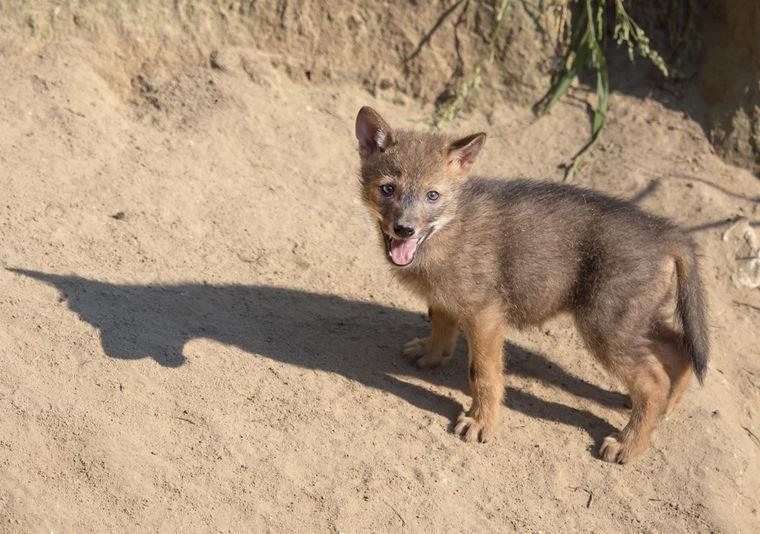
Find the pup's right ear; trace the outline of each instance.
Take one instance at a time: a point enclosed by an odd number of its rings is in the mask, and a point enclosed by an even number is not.
[[[467,173],[472,166],[477,156],[485,143],[486,133],[480,132],[455,141],[449,146],[448,159],[449,165],[452,165],[461,172]]]
[[[375,110],[367,106],[363,106],[359,111],[356,120],[355,133],[359,143],[360,154],[362,158],[366,158],[377,152],[383,152],[394,143],[393,134],[391,128]]]

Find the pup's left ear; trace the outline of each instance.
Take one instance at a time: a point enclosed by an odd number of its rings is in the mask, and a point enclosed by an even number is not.
[[[464,172],[470,171],[469,170],[481,150],[486,140],[486,133],[480,132],[455,141],[450,144],[448,152],[448,164]]]

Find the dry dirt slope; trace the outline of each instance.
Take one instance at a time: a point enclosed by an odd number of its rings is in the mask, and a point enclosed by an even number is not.
[[[760,294],[734,284],[735,238],[722,239],[726,219],[741,215],[758,223],[760,187],[752,175],[720,163],[696,124],[655,101],[612,95],[613,118],[599,150],[577,181],[630,198],[691,228],[702,245],[713,310],[714,362],[705,389],[692,388],[683,407],[663,425],[649,452],[636,464],[624,467],[603,464],[594,455],[597,441],[627,420],[621,394],[583,350],[566,320],[512,336],[507,398],[497,442],[483,446],[467,445],[446,432],[450,421],[467,401],[463,353],[444,370],[428,374],[406,367],[397,354],[401,342],[424,333],[423,306],[393,284],[370,223],[358,202],[352,124],[357,107],[370,102],[397,124],[412,126],[431,112],[409,102],[374,100],[356,85],[298,85],[271,66],[267,56],[248,49],[224,49],[226,71],[186,65],[169,78],[135,88],[114,85],[88,44],[69,40],[34,53],[5,56],[0,64],[0,348],[0,529],[10,532],[155,531],[485,531],[758,532],[760,481],[760,362],[758,348]],[[455,127],[487,130],[490,135],[479,172],[560,179],[557,165],[585,139],[585,111],[571,102],[537,123],[526,109],[503,103],[487,115],[474,114]]]

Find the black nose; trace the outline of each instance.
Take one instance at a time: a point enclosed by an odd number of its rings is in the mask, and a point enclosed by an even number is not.
[[[396,224],[394,227],[394,232],[398,235],[404,238],[410,237],[416,232],[412,227]]]

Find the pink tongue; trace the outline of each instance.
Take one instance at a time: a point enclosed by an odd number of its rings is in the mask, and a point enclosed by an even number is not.
[[[419,239],[410,239],[400,240],[395,238],[391,238],[390,247],[390,253],[393,263],[399,266],[408,265],[413,260],[415,252],[419,242]]]

